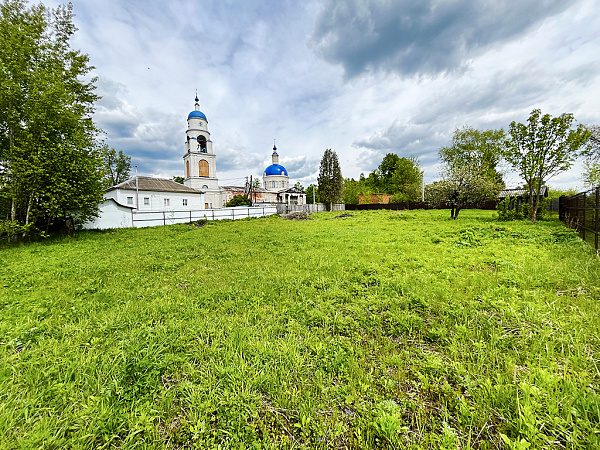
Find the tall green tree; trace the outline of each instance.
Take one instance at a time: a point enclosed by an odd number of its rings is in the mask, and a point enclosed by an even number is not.
[[[414,157],[402,157],[397,162],[396,167],[392,175],[391,182],[391,193],[394,194],[392,198],[392,202],[407,202],[419,200],[420,194],[420,186],[422,179],[422,175],[419,164],[418,159]]]
[[[565,113],[558,117],[552,117],[548,114],[542,115],[540,109],[532,110],[526,125],[513,121],[510,125],[508,138],[505,142],[506,148],[504,154],[506,159],[527,183],[528,189],[531,222],[535,223],[540,200],[540,192],[543,185],[554,176],[570,168],[576,158],[587,150],[584,145],[590,136],[590,132],[582,125],[572,128],[574,118],[572,114]]]
[[[124,154],[122,150],[117,151],[113,148],[109,148],[107,144],[103,144],[101,148],[101,152],[104,165],[105,173],[103,181],[103,185],[105,189],[121,183],[129,179],[131,171],[131,157]]]
[[[320,164],[320,168],[318,178],[318,189],[320,200],[325,203],[330,205],[330,209],[333,204],[343,199],[343,179],[337,155],[335,152],[330,149],[326,149]]]
[[[600,126],[594,125],[584,126],[590,133],[589,138],[587,142],[588,146],[585,153],[586,158],[584,164],[583,180],[585,186],[590,188],[600,186]]]
[[[51,10],[41,4],[30,7],[22,0],[4,0],[0,5],[0,111],[0,188],[2,192],[2,218],[7,217],[10,222],[26,229],[36,226],[38,230],[70,217],[77,223],[97,215],[97,206],[102,197],[102,158],[95,144],[97,132],[91,118],[94,101],[99,98],[94,92],[96,78],[83,78],[92,70],[87,56],[70,47],[70,39],[76,31],[71,4]]]
[[[584,166],[583,181],[586,188],[592,188],[600,186],[600,163],[596,162],[588,158],[584,162]]]
[[[355,180],[352,178],[346,178],[344,181],[344,204],[359,204],[360,182]]]
[[[492,129],[483,131],[475,129],[471,127],[463,127],[462,129],[458,129],[454,132],[451,145],[447,147],[442,147],[439,152],[440,159],[447,168],[453,168],[457,166],[469,167],[471,171],[475,171],[481,176],[486,177],[495,182],[503,184],[502,174],[499,172],[498,167],[502,159],[505,134],[503,130],[494,130]]]
[[[308,204],[319,203],[320,199],[318,189],[316,185],[312,184],[311,184],[305,189],[307,205]],[[313,198],[314,196],[314,200],[313,202]]]
[[[379,193],[383,193],[392,194],[394,189],[393,182],[393,177],[398,167],[401,158],[396,153],[387,153],[384,157],[378,167],[374,172],[372,179],[372,183]]]
[[[426,201],[435,206],[445,205],[451,207],[451,219],[457,219],[461,209],[470,204],[475,204],[496,198],[500,190],[504,188],[502,177],[497,168],[502,156],[502,140],[505,133],[501,130],[492,130],[482,131],[469,127],[455,130],[450,146],[440,148],[439,155],[443,165],[442,169],[443,179],[426,187]]]
[[[456,220],[461,209],[470,204],[475,204],[495,199],[502,188],[502,184],[480,171],[479,167],[471,165],[455,165],[457,166],[446,167],[443,172],[443,179],[430,185],[426,186],[425,193],[426,201],[436,207],[445,206],[449,206],[451,210],[451,218]]]

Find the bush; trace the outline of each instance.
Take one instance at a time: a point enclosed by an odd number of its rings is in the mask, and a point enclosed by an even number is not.
[[[248,197],[241,195],[234,195],[234,196],[230,201],[226,203],[226,207],[247,206],[252,206],[252,202]]]
[[[518,203],[516,196],[515,198],[508,196],[497,205],[498,217],[499,221],[507,221],[529,219],[531,218],[531,212],[528,202]],[[540,198],[537,214],[537,219],[543,219],[547,217],[549,213],[548,208],[552,199],[548,198]]]

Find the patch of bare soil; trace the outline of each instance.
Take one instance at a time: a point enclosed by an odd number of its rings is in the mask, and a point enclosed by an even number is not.
[[[290,220],[296,220],[300,221],[305,220],[310,220],[310,217],[308,213],[304,212],[291,212],[293,213],[285,214],[281,214],[280,217]]]

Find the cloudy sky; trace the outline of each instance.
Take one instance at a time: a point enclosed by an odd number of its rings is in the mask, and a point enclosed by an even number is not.
[[[505,2],[489,0],[316,0],[302,1],[158,0],[73,0],[77,32],[72,45],[90,56],[102,100],[98,102],[94,121],[104,130],[107,144],[130,155],[140,174],[168,177],[182,174],[187,113],[192,110],[197,89],[202,112],[206,113],[217,159],[217,172],[221,185],[240,184],[246,175],[262,176],[276,138],[281,163],[288,169],[293,182],[299,181],[305,186],[316,181],[320,159],[328,147],[337,152],[344,177],[357,177],[374,169],[386,153],[418,157],[429,182],[439,178],[437,153],[440,146],[448,145],[456,127],[507,128],[511,121],[525,122],[533,108],[555,116],[565,112],[573,113],[579,124],[600,124],[600,11],[596,0],[524,0]],[[549,182],[552,187],[581,187],[579,166]],[[509,184],[521,183],[517,177],[508,175]],[[43,0],[50,7],[64,2]]]

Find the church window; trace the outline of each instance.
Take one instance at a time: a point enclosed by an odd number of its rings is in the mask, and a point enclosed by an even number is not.
[[[208,189],[208,185],[204,185],[203,184],[202,189]]]
[[[198,148],[202,153],[206,153],[207,151],[207,141],[205,137],[201,135],[197,137],[198,147]]]
[[[148,197],[144,197],[143,201],[144,205],[149,205],[150,203],[150,198]]]
[[[188,204],[188,200],[186,199],[182,199],[182,202],[183,206],[187,206]]]
[[[209,165],[207,161],[205,160],[200,160],[199,163],[199,176],[202,177],[209,177]]]
[[[164,198],[164,206],[170,206],[170,199],[168,198]]]
[[[190,176],[190,164],[189,160],[187,161],[186,162],[186,178],[189,178]]]
[[[132,205],[133,203],[133,197],[131,196],[132,197],[127,197],[127,203],[128,205]]]
[[[276,182],[274,181],[272,181],[272,188],[275,188],[276,186]]]

